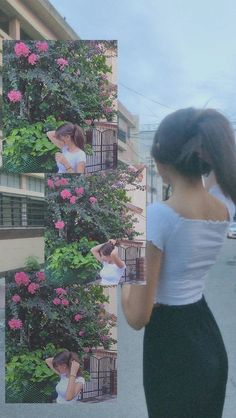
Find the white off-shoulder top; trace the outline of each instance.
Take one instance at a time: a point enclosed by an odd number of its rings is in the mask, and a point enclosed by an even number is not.
[[[163,261],[157,287],[154,303],[158,303],[172,305],[180,305],[193,303],[201,299],[203,292],[206,277],[211,267],[214,265],[225,239],[229,222],[227,221],[221,221],[190,219],[183,217],[170,207],[163,202],[157,202],[148,206],[147,211],[147,240],[152,242],[156,247],[163,251]]]

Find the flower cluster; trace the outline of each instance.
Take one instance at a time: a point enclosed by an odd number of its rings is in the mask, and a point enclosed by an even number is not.
[[[39,56],[33,53],[29,55],[28,58],[28,63],[32,65],[35,65],[39,59]]]
[[[13,302],[17,303],[21,301],[21,299],[20,295],[16,294],[14,294],[11,299],[12,299]]]
[[[39,288],[39,284],[35,283],[30,283],[30,285],[28,287],[28,292],[32,294],[35,294],[36,292]]]
[[[65,67],[68,66],[68,60],[67,60],[63,58],[58,58],[56,61],[60,69],[60,70],[64,70]]]
[[[12,90],[10,91],[9,91],[7,95],[9,100],[14,103],[19,102],[22,100],[22,93],[18,90]]]
[[[23,326],[23,324],[21,320],[16,318],[12,318],[12,319],[8,321],[8,324],[10,328],[14,330],[19,329],[21,329]]]
[[[44,281],[45,279],[45,275],[44,271],[40,271],[36,273],[36,277],[38,282]]]
[[[67,295],[67,291],[65,289],[61,288],[57,288],[55,289],[57,296],[57,297],[53,299],[53,304],[57,306],[57,305],[61,305],[65,306],[65,307],[69,305],[69,300],[63,297],[66,295]]]
[[[23,286],[28,286],[30,282],[29,276],[24,272],[19,272],[15,274],[15,281],[18,286],[25,285]]]
[[[65,223],[63,221],[59,220],[56,222],[55,223],[55,228],[61,230],[59,229],[63,229],[65,225]]]

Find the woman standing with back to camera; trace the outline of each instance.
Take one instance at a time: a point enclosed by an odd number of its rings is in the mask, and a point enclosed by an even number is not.
[[[228,370],[227,355],[219,329],[203,295],[205,280],[210,268],[214,265],[225,238],[229,222],[229,214],[226,205],[205,190],[202,181],[202,175],[213,170],[219,185],[224,193],[236,204],[236,147],[233,129],[227,119],[220,113],[212,109],[200,110],[189,108],[179,110],[167,116],[157,129],[152,148],[152,154],[163,180],[172,186],[172,196],[165,202],[157,202],[149,206],[147,212],[147,286],[124,285],[122,289],[122,300],[124,312],[128,322],[134,329],[140,329],[145,326],[143,359],[144,387],[149,417],[154,418],[222,418]]]
[[[61,126],[55,131],[50,131],[46,133],[48,137],[57,147],[61,149],[61,152],[57,152],[55,155],[55,159],[58,167],[58,173],[85,173],[86,159],[86,155],[84,151],[85,136],[81,127],[76,124],[70,123],[66,123]]]

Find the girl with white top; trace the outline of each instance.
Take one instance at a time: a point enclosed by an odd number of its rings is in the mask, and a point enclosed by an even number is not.
[[[73,403],[77,401],[80,393],[85,383],[84,377],[80,376],[80,366],[78,357],[76,353],[71,352],[67,351],[63,351],[55,355],[54,357],[46,359],[46,363],[54,372],[60,376],[60,380],[56,386],[56,390],[58,395],[56,401],[58,403]]]
[[[147,268],[147,286],[131,285],[123,285],[122,296],[123,309],[128,322],[134,329],[140,329],[145,325],[143,363],[143,371],[144,387],[149,417],[154,418],[222,418],[228,368],[227,355],[219,329],[203,295],[205,280],[210,269],[214,264],[225,239],[229,222],[229,213],[225,204],[207,191],[202,184],[202,175],[213,170],[222,192],[236,204],[236,147],[233,129],[227,119],[217,111],[210,109],[200,110],[190,108],[179,110],[167,116],[160,124],[155,135],[152,150],[152,155],[156,162],[158,170],[164,181],[171,185],[173,194],[166,202],[158,202],[150,205],[147,210],[147,246],[146,250]]]
[[[86,155],[84,151],[85,136],[82,129],[78,125],[70,123],[66,123],[61,126],[55,131],[50,131],[46,133],[48,137],[55,145],[61,149],[61,152],[57,152],[55,155],[56,162],[58,167],[58,173],[85,173],[86,159]]]
[[[118,244],[116,240],[110,239],[108,242],[98,245],[92,248],[91,251],[95,258],[103,264],[103,267],[99,274],[101,278],[100,285],[108,286],[114,285],[118,285],[123,274],[124,274],[126,266],[124,262],[120,258],[118,254],[118,248],[114,245]]]

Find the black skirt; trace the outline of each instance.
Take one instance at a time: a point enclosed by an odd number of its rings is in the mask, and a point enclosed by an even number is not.
[[[227,355],[219,329],[213,316],[204,298],[194,304],[175,306],[161,305],[153,309],[150,320],[145,329],[144,340],[143,372],[144,386],[149,418],[222,418],[228,370]]]

